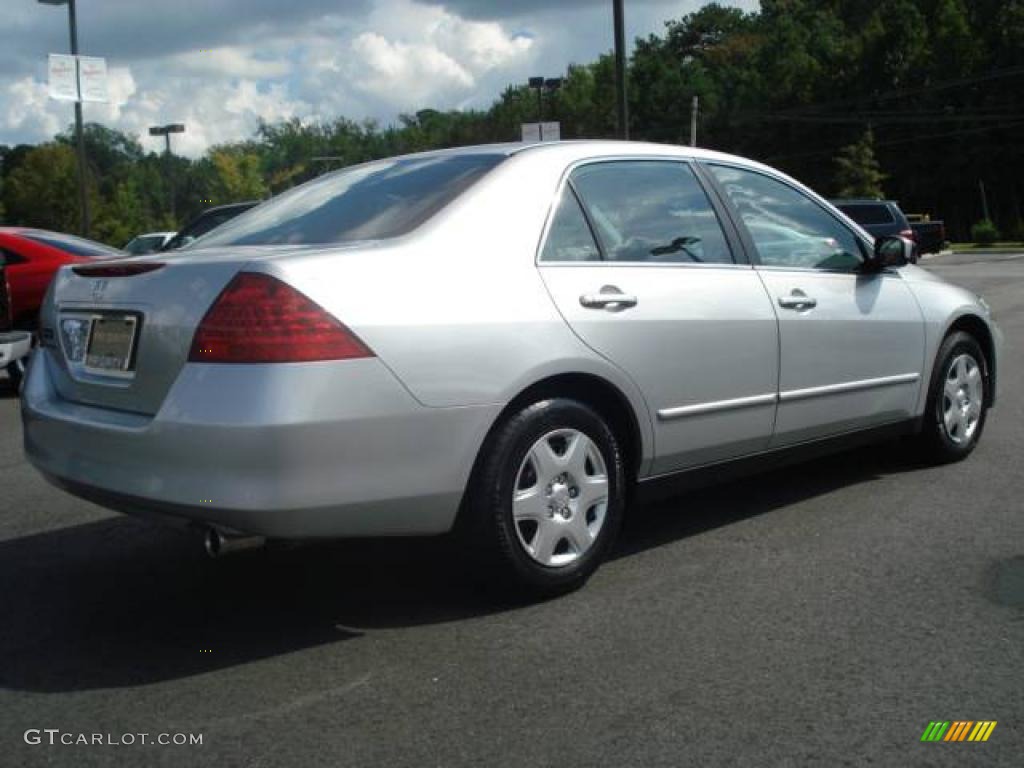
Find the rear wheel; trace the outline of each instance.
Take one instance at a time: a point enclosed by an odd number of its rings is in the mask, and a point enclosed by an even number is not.
[[[624,504],[624,466],[618,440],[600,415],[584,404],[570,399],[552,399],[529,405],[506,420],[486,444],[466,498],[468,545],[488,577],[506,585],[542,594],[556,594],[580,587],[606,557],[620,526]]]
[[[988,381],[987,362],[982,349],[973,336],[963,332],[955,332],[945,339],[936,358],[937,362],[932,378],[921,437],[922,443],[928,457],[940,463],[962,460],[973,451],[981,436],[987,415]]]

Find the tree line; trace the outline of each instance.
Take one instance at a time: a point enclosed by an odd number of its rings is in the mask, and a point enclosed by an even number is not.
[[[763,160],[832,196],[883,196],[899,200],[904,210],[943,218],[953,239],[968,239],[972,227],[987,215],[1004,237],[1024,239],[1024,29],[1024,0],[770,0],[762,0],[760,11],[748,12],[714,3],[666,24],[663,32],[636,40],[627,68],[631,138],[670,143],[689,143],[691,98],[699,97],[698,145]],[[87,124],[88,188],[95,238],[119,246],[140,232],[175,228],[209,205],[268,197],[329,170],[380,157],[441,147],[519,140],[520,124],[538,119],[538,95],[523,83],[508,86],[488,109],[460,111],[421,110],[390,125],[344,118],[314,123],[297,119],[261,124],[253,137],[214,147],[196,160],[144,152],[136,138],[97,124]],[[79,232],[73,137],[70,130],[39,146],[0,146],[0,222]],[[612,138],[616,132],[614,57],[609,52],[590,63],[569,65],[560,88],[544,95],[544,118],[561,121],[562,138]]]

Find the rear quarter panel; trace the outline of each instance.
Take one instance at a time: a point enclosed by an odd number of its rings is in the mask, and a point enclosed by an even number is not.
[[[79,261],[74,257],[41,244],[29,243],[20,238],[9,237],[0,243],[4,247],[23,259],[21,263],[9,265],[7,269],[11,295],[12,316],[16,325],[22,325],[37,315],[47,290],[57,271],[62,265]]]

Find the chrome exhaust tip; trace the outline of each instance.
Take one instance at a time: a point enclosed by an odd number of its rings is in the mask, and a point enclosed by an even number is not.
[[[233,534],[211,526],[206,531],[204,538],[204,549],[209,557],[216,558],[235,552],[262,547],[265,543],[265,538],[261,536],[249,536],[241,534]]]

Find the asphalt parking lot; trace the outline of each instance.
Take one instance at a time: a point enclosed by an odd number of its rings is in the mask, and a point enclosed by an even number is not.
[[[244,553],[216,561],[205,559],[197,538],[112,515],[48,487],[22,459],[17,401],[9,390],[0,391],[0,749],[5,765],[497,766],[824,765],[1021,765],[1024,740],[1024,255],[939,256],[927,266],[987,297],[1006,336],[998,402],[978,450],[965,463],[941,468],[920,467],[900,444],[865,449],[690,495],[634,513],[613,558],[580,593],[533,606],[498,602],[467,579],[444,542],[356,542]],[[26,745],[25,730],[50,728],[73,734],[202,733],[202,746]],[[920,743],[930,720],[996,720],[998,724],[987,743]]]

